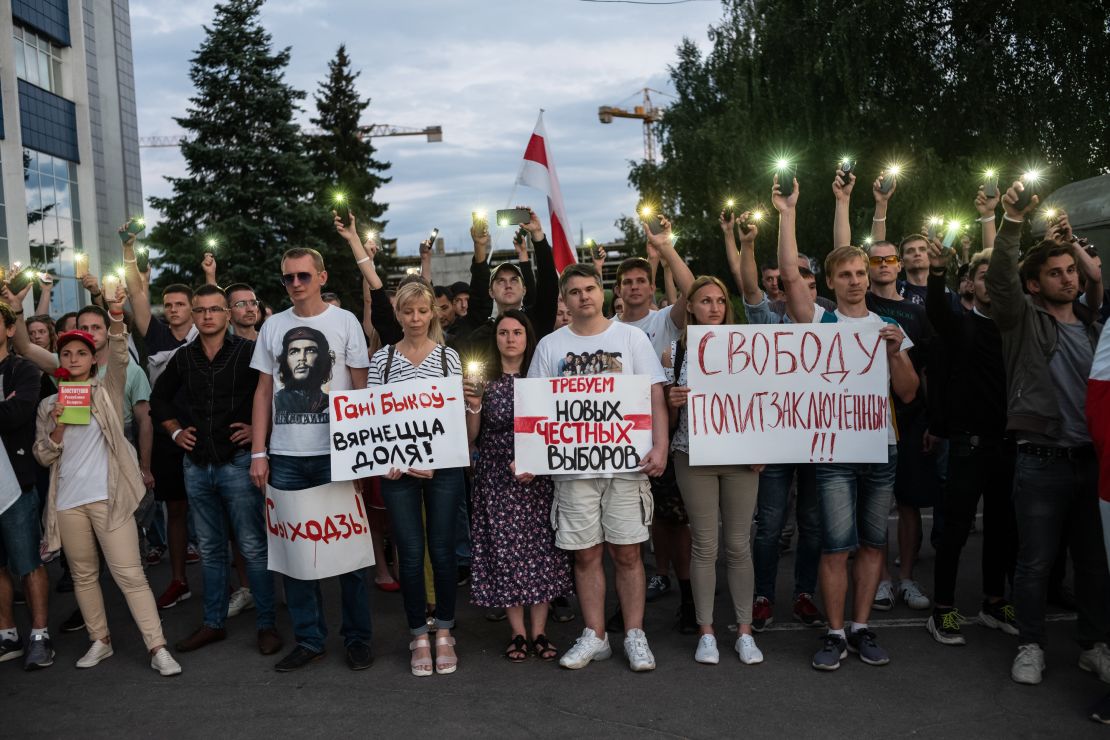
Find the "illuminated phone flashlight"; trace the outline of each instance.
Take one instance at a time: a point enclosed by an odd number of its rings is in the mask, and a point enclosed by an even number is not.
[[[959,221],[953,220],[948,222],[948,227],[950,231],[959,231],[963,229],[963,224]]]
[[[997,176],[997,172],[993,169],[988,169],[983,172],[984,177],[989,180],[993,180]]]
[[[938,226],[944,224],[944,219],[939,216],[933,216],[928,219],[928,224],[931,226]]]
[[[892,177],[897,177],[900,173],[902,169],[901,165],[897,163],[893,163],[888,166],[886,172]]]
[[[21,261],[17,261],[12,264],[12,272],[18,272],[22,269],[22,265]]]
[[[648,205],[645,205],[640,208],[640,216],[644,219],[650,218],[653,213],[652,207]]]
[[[1040,171],[1036,170],[1031,170],[1024,173],[1021,177],[1022,180],[1027,183],[1034,184],[1041,179],[1041,175]]]
[[[870,246],[873,242],[873,238],[870,236],[868,236],[864,238],[863,242],[865,246]]]
[[[148,250],[147,246],[140,245],[135,248],[136,253],[139,254],[147,254]]]
[[[74,261],[81,261],[86,259],[87,255],[82,252],[76,252],[74,256]]]
[[[1045,220],[1051,222],[1059,215],[1059,210],[1051,208],[1044,212],[1044,216]]]
[[[487,210],[483,209],[477,209],[472,212],[472,216],[473,220],[478,221],[485,221],[488,216]]]
[[[367,230],[365,233],[365,241],[369,242],[374,240],[375,236],[375,232],[372,230]]]
[[[756,210],[751,213],[751,220],[758,222],[758,221],[762,221],[765,216],[764,212],[760,210]]]
[[[784,158],[780,158],[776,160],[776,169],[779,171],[784,171],[788,169],[791,164],[789,160]]]
[[[481,362],[477,361],[469,361],[466,366],[467,370],[467,375],[470,377],[476,377],[480,376],[483,366]]]
[[[137,225],[141,227],[145,227],[145,218],[142,216],[137,216],[132,219]]]
[[[336,211],[338,211],[346,206],[346,198],[345,194],[341,193],[336,193],[333,197],[333,201]]]
[[[505,227],[509,225],[509,222],[507,218],[502,218],[498,220],[498,226],[501,227]]]
[[[208,252],[215,254],[214,253],[218,245],[218,241],[215,237],[210,237],[206,239],[205,244]]]

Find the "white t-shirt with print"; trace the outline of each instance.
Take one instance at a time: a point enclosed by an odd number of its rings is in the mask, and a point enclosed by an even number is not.
[[[628,324],[612,321],[606,330],[596,335],[583,336],[573,333],[569,325],[558,329],[539,341],[529,367],[528,378],[539,378],[578,375],[619,374],[649,376],[651,384],[664,383],[666,379],[659,358],[643,331]],[[646,474],[637,472],[612,474],[582,473],[550,476],[554,481],[588,478],[601,478],[646,479]]]
[[[369,366],[367,347],[362,328],[354,314],[349,311],[329,305],[320,315],[302,318],[289,309],[274,315],[262,325],[250,366],[273,377],[272,428],[269,450],[273,454],[296,456],[316,456],[330,454],[328,391],[352,389],[351,368],[365,368]]]
[[[868,312],[867,316],[859,317],[846,316],[838,310],[834,313],[838,321],[829,323],[847,323],[860,324],[877,323],[881,325],[890,323],[901,327],[897,322],[889,321],[872,312]],[[893,424],[893,414],[890,414],[888,424],[888,445],[897,445],[897,436]],[[814,304],[814,315],[812,323],[822,323],[822,318],[828,312],[820,305]],[[904,336],[900,351],[905,353],[915,345],[903,329]],[[889,363],[887,377],[889,387],[890,379]]]
[[[647,336],[652,345],[657,357],[661,357],[672,342],[677,340],[679,336],[679,330],[671,319],[672,310],[673,306],[668,306],[658,310],[649,312],[645,317],[635,321],[624,321],[618,318],[613,320],[641,329]]]

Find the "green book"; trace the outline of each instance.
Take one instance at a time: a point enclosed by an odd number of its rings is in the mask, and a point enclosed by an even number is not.
[[[89,425],[91,417],[91,384],[87,382],[71,382],[61,381],[59,385],[59,401],[63,403],[65,407],[59,419],[59,423],[70,425]]]

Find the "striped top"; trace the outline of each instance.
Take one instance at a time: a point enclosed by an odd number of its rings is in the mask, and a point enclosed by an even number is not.
[[[386,382],[393,383],[422,378],[443,377],[451,375],[458,376],[462,374],[460,357],[454,349],[440,345],[433,349],[419,366],[415,366],[401,353],[394,350],[388,374],[386,376],[386,367],[391,345],[387,345],[375,352],[371,359],[367,385],[372,386],[381,385]]]

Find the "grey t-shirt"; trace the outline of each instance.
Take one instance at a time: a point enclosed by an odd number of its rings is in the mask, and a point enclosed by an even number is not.
[[[1094,351],[1088,338],[1085,326],[1081,323],[1066,324],[1059,323],[1057,350],[1050,359],[1049,370],[1056,390],[1062,421],[1059,438],[1049,440],[1051,444],[1068,447],[1091,444],[1085,413],[1087,382],[1093,362]]]

